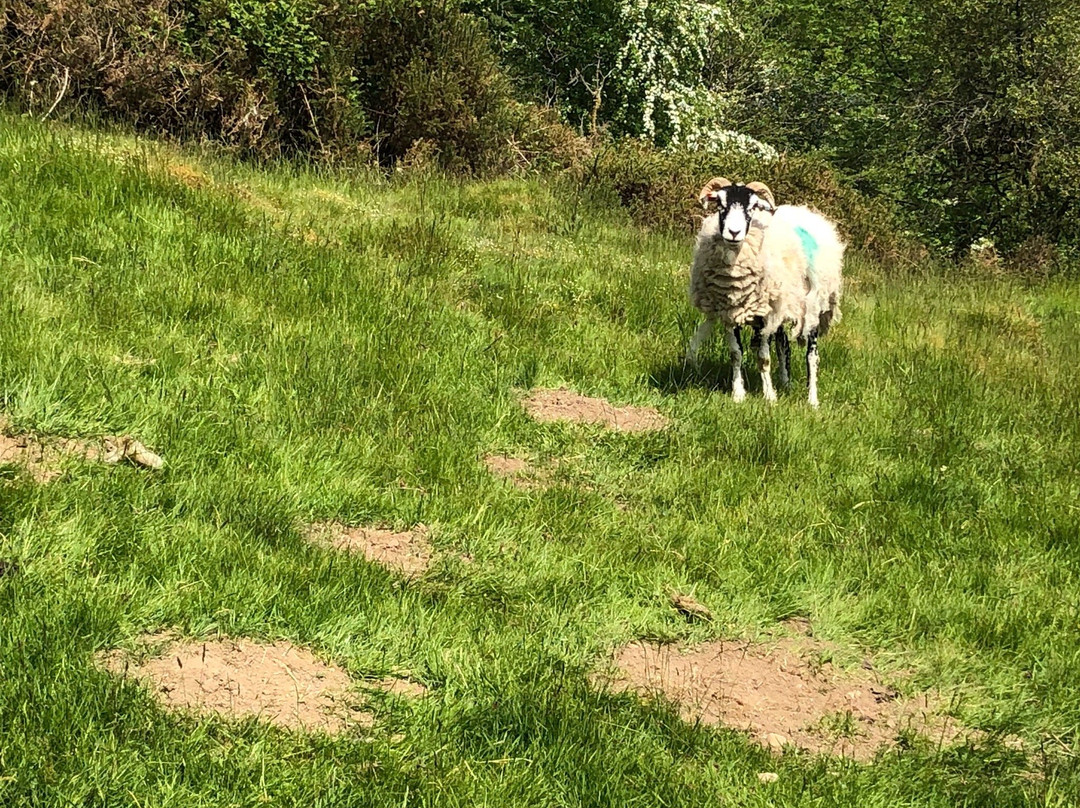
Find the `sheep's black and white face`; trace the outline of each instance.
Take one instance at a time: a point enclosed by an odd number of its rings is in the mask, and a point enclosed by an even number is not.
[[[717,190],[712,196],[718,205],[719,225],[719,234],[728,244],[740,244],[746,236],[753,216],[759,211],[774,211],[772,203],[745,185],[734,184]]]

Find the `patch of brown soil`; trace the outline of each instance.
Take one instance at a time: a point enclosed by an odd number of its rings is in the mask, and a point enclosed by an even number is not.
[[[615,407],[604,399],[584,396],[564,388],[556,389],[537,389],[530,392],[521,402],[532,417],[540,421],[569,421],[578,423],[599,424],[621,431],[632,432],[659,430],[668,425],[668,420],[654,408],[633,406]]]
[[[35,482],[45,483],[54,480],[63,473],[63,462],[69,457],[97,460],[101,454],[100,447],[90,442],[75,439],[45,438],[29,434],[7,435],[9,424],[6,418],[0,415],[0,465],[15,465],[23,467]]]
[[[0,465],[8,464],[20,466],[37,482],[48,483],[63,474],[64,461],[71,458],[89,461],[103,460],[108,463],[118,463],[126,461],[157,470],[163,467],[163,459],[130,436],[106,436],[98,440],[41,436],[30,434],[9,434],[10,423],[4,416],[0,416]]]
[[[421,524],[408,531],[395,531],[381,528],[349,526],[332,521],[316,523],[308,527],[306,534],[308,540],[321,546],[352,553],[362,553],[367,560],[399,572],[407,578],[417,577],[425,572],[431,564],[432,551],[428,536],[429,530]]]
[[[550,470],[537,468],[533,466],[526,460],[501,454],[486,455],[483,460],[485,466],[490,473],[524,490],[530,490],[546,486],[550,481]]]
[[[142,658],[117,650],[98,655],[98,662],[105,669],[117,675],[133,678],[148,686],[166,709],[239,717],[256,716],[286,728],[340,733],[353,724],[371,724],[371,715],[359,712],[360,702],[350,696],[352,681],[344,670],[321,661],[310,652],[287,642],[263,644],[244,639],[223,639],[208,641],[172,640],[166,635],[154,635],[144,639],[148,647],[159,646],[159,654]]]
[[[901,731],[909,730],[943,743],[952,743],[964,730],[942,713],[942,705],[928,696],[906,701],[867,673],[845,673],[826,663],[815,663],[815,652],[823,648],[803,638],[784,638],[768,645],[743,642],[713,642],[687,649],[650,643],[633,643],[618,650],[612,658],[618,674],[594,677],[618,692],[633,691],[647,697],[663,696],[676,704],[685,719],[746,730],[756,741],[778,752],[790,745],[816,753],[830,753],[863,761],[871,759],[878,749],[896,742]]]

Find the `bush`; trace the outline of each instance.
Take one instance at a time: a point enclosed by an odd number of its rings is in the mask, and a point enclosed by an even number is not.
[[[571,134],[554,116],[517,101],[480,22],[450,3],[417,3],[404,0],[382,2],[360,19],[350,63],[356,66],[360,93],[372,116],[377,153],[382,163],[394,163],[420,141],[430,143],[444,169],[477,173],[504,171],[515,166],[551,162],[565,164],[575,153]]]
[[[646,136],[656,145],[709,145],[716,134],[729,135],[753,119],[744,102],[751,88],[762,81],[763,70],[756,45],[746,37],[733,16],[731,4],[690,0],[594,0],[585,4],[574,0],[464,0],[466,7],[483,14],[490,22],[500,54],[534,96],[549,99],[573,122],[595,133],[601,124],[616,136]]]
[[[893,198],[922,238],[941,252],[961,259],[971,246],[989,238],[1003,255],[1022,254],[1031,240],[1047,239],[1065,248],[1080,249],[1080,180],[1075,169],[1080,112],[1080,9],[1073,0],[1032,0],[1005,4],[992,0],[901,0],[869,6],[859,0],[819,0],[813,3],[764,0],[751,9],[762,22],[763,58],[777,65],[771,104],[762,105],[760,116],[775,145],[799,151],[821,151],[863,189]]]
[[[696,197],[701,187],[711,176],[725,176],[734,181],[765,181],[780,204],[788,202],[812,206],[836,221],[850,246],[882,260],[909,261],[925,257],[925,251],[902,229],[895,211],[883,200],[869,198],[842,182],[826,161],[812,157],[784,155],[772,161],[741,152],[720,152],[657,150],[639,140],[623,140],[599,151],[592,165],[582,169],[581,182],[593,184],[615,195],[636,221],[646,227],[690,233],[696,231],[701,211]]]
[[[76,107],[90,108],[144,130],[187,136],[205,136],[263,154],[278,149],[287,126],[288,100],[279,90],[276,71],[268,68],[258,40],[244,41],[255,32],[230,16],[231,3],[199,4],[192,10],[174,0],[17,0],[4,6],[0,42],[0,57],[6,66],[0,86],[9,100],[34,113],[61,113]],[[294,137],[302,138],[311,125],[294,128]]]
[[[455,3],[432,0],[385,0],[342,2],[318,0],[14,0],[0,9],[0,59],[6,67],[0,79],[0,91],[22,108],[40,114],[59,114],[79,107],[92,108],[144,131],[218,140],[260,157],[309,153],[338,157],[374,151],[383,163],[397,162],[420,140],[439,165],[456,171],[485,172],[539,164],[568,164],[580,146],[572,133],[547,111],[517,101],[478,20],[460,11]]]

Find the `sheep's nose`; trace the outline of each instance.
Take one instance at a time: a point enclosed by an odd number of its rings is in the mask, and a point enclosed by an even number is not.
[[[738,240],[739,234],[740,236],[740,231],[736,229],[729,228],[728,230],[729,236],[729,240],[733,241]]]

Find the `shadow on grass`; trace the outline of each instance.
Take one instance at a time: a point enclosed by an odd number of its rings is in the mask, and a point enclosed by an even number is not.
[[[731,372],[729,363],[708,359],[701,359],[696,366],[684,362],[680,359],[669,364],[656,366],[651,369],[647,380],[651,387],[667,395],[674,395],[686,389],[697,389],[727,393],[731,393]]]

